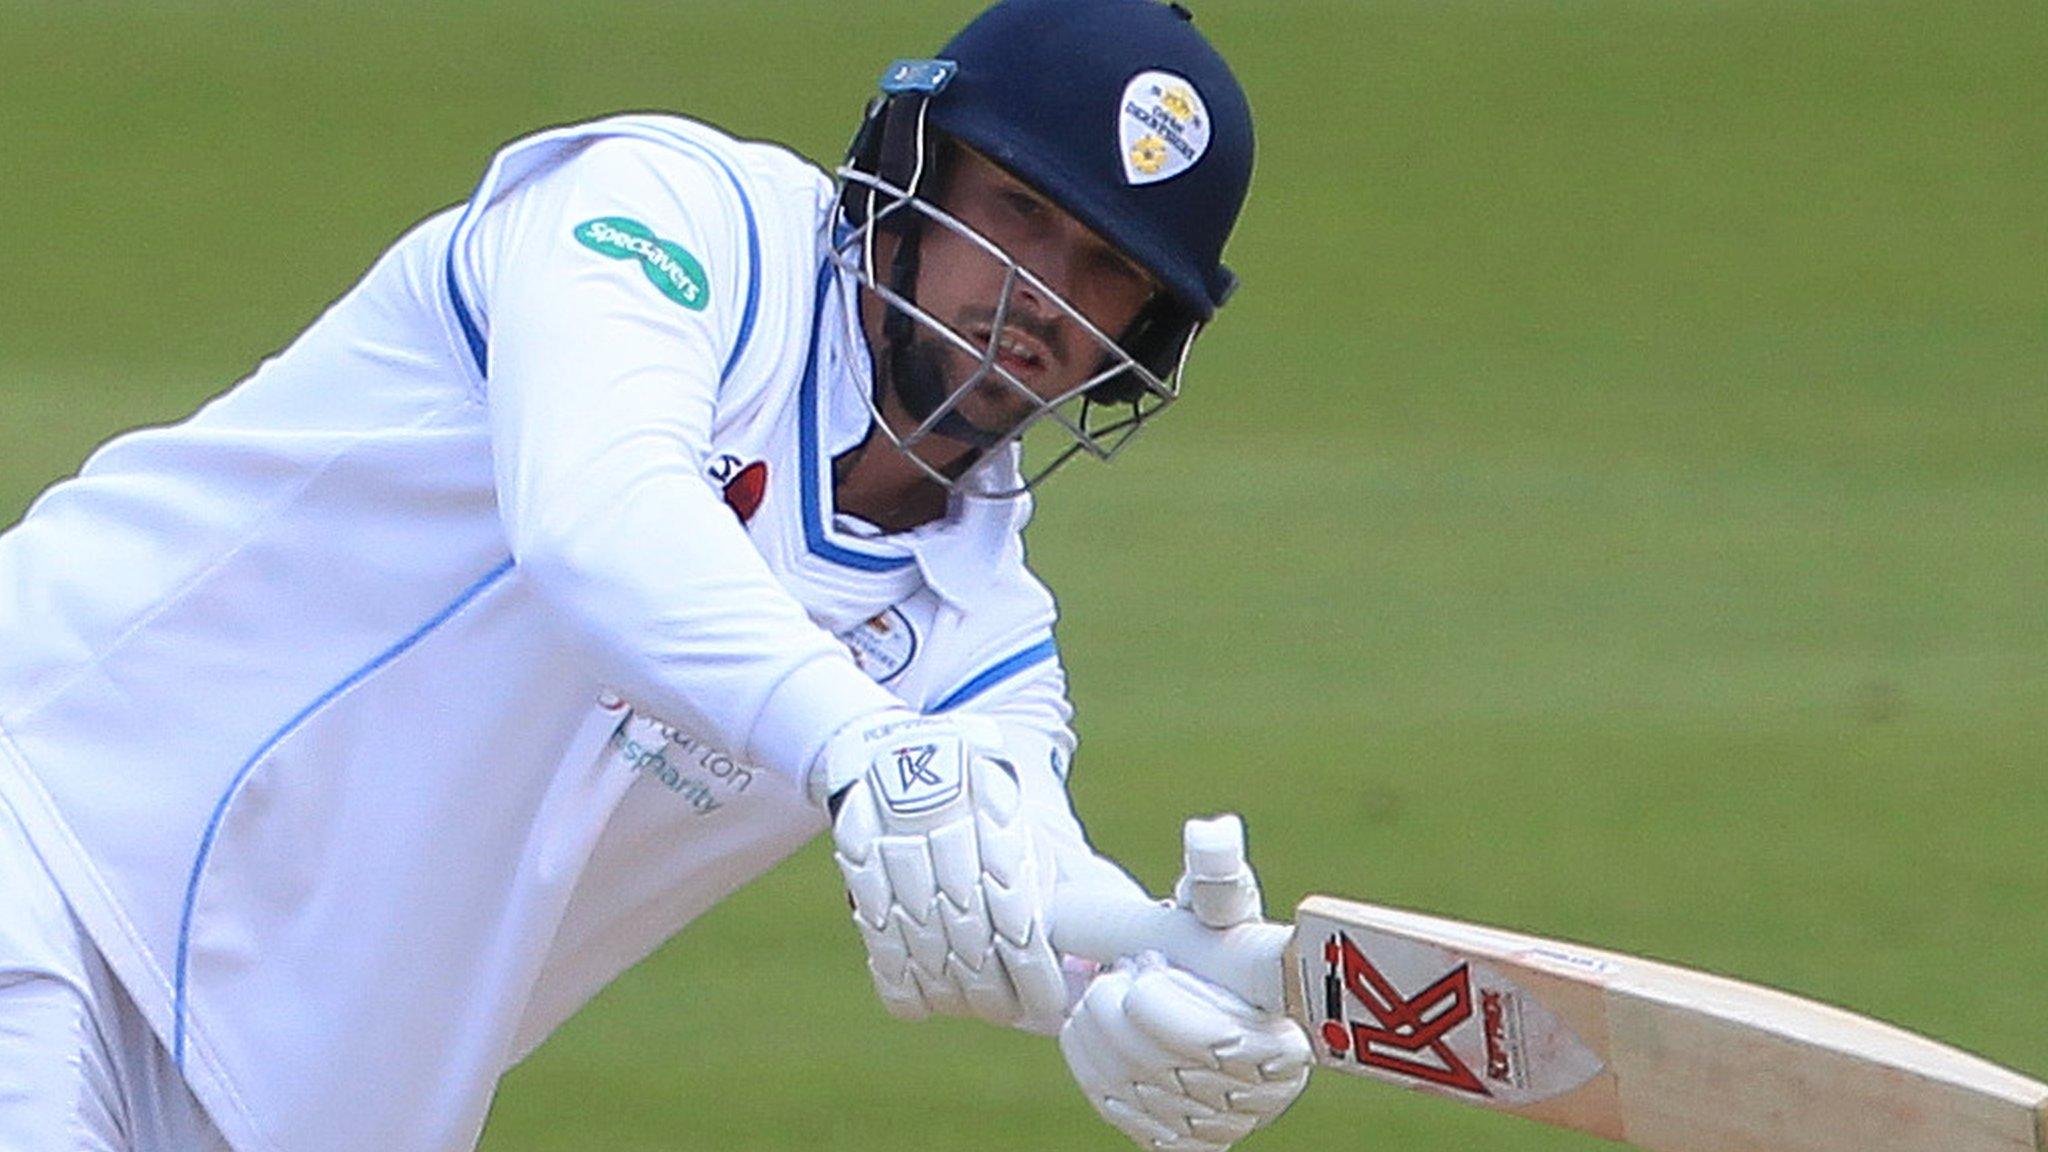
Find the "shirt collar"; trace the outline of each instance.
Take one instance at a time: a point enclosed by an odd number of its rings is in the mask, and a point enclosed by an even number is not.
[[[909,551],[929,587],[955,607],[962,607],[1006,564],[1021,560],[1021,532],[1031,516],[1032,502],[1028,494],[1009,499],[994,499],[962,493],[951,497],[947,516],[914,529],[880,538]],[[873,362],[858,313],[859,283],[852,271],[837,267],[822,307],[835,310],[820,330],[822,371],[819,390],[822,468],[829,470],[831,458],[866,437],[873,420],[866,398],[873,386]],[[1014,479],[1019,472],[1018,449],[1011,445],[1004,458],[989,461],[980,466],[1003,469],[1002,479]],[[881,450],[898,450],[884,442]]]

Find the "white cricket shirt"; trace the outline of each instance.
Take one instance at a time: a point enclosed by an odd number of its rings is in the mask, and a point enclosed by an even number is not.
[[[996,714],[1048,828],[1085,861],[1059,778],[1072,743],[1047,594],[1025,569],[1020,538],[1029,503],[959,499],[946,520],[903,535],[861,538],[833,521],[829,462],[865,434],[869,367],[848,281],[827,269],[831,181],[792,154],[676,119],[640,115],[547,132],[507,147],[468,203],[417,226],[289,348],[185,422],[114,439],[0,539],[0,788],[115,971],[239,1152],[406,1152],[471,1146],[498,1076],[619,971],[825,826],[799,794],[803,770],[843,723],[896,703]]]

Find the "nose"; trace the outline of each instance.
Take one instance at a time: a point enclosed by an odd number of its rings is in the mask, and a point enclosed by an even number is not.
[[[1070,337],[1071,319],[1066,310],[1046,299],[1041,291],[1031,282],[1020,279],[1016,283],[1005,320],[1005,327],[1030,335],[1043,343],[1056,365],[1065,365]],[[1043,278],[1043,274],[1034,268],[1033,272]]]
[[[1011,312],[1015,316],[1033,321],[1047,322],[1064,316],[1048,297],[1048,291],[1065,298],[1068,290],[1064,280],[1065,264],[1051,246],[1041,246],[1020,260],[1022,267],[1030,272],[1033,278],[1017,277],[1012,293]]]
[[[1014,290],[1012,305],[1013,314],[1035,322],[1040,337],[1056,345],[1055,351],[1063,354],[1075,328],[1074,313],[1089,317],[1089,283],[1087,279],[1087,250],[1083,244],[1065,236],[1049,237],[1033,247],[1029,254],[1019,254],[1021,264],[1033,274],[1035,281],[1019,279]],[[1057,301],[1047,298],[1047,292],[1057,295]]]
[[[1070,304],[1073,302],[1078,285],[1073,280],[1079,261],[1078,246],[1071,238],[1056,234],[1038,245],[1025,264],[1040,280]],[[1037,300],[1038,294],[1035,286],[1026,283],[1019,286]],[[1049,301],[1038,300],[1041,305]]]

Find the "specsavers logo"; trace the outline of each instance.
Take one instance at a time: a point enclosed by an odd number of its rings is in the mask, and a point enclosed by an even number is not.
[[[660,238],[646,225],[630,218],[606,216],[580,224],[573,233],[577,241],[593,251],[614,259],[637,259],[649,280],[665,295],[688,310],[703,311],[709,302],[709,281],[704,269],[695,257],[680,245]]]
[[[1155,70],[1137,74],[1126,86],[1119,115],[1119,142],[1125,177],[1131,185],[1145,185],[1168,180],[1191,168],[1203,156],[1210,142],[1211,126],[1202,98],[1190,82],[1172,73]]]

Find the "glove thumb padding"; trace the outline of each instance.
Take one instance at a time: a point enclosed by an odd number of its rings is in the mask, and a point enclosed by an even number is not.
[[[1249,864],[1245,824],[1237,814],[1227,813],[1213,818],[1189,818],[1183,825],[1183,871],[1174,888],[1175,903],[1191,912],[1207,927],[1223,929],[1262,918],[1264,901],[1255,872]]]

